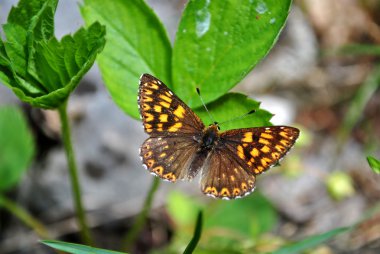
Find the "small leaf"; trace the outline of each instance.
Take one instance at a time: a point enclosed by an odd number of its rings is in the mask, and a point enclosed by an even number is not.
[[[199,211],[196,222],[196,224],[194,232],[193,237],[183,253],[186,254],[192,254],[195,249],[200,239],[202,231],[203,217],[203,212],[201,211]]]
[[[251,99],[245,95],[237,93],[228,93],[223,96],[217,100],[207,105],[210,112],[215,121],[222,123],[220,127],[223,130],[227,130],[237,128],[246,128],[253,127],[268,126],[272,125],[270,121],[272,114],[265,110],[259,108],[260,103],[255,101]],[[200,106],[200,108],[195,109],[196,114],[204,121],[205,125],[211,124],[212,122],[204,108]],[[242,116],[247,113],[253,109],[256,110],[255,112],[246,116],[241,119],[232,120],[234,118]],[[224,121],[229,121],[224,124],[223,124]]]
[[[125,254],[125,253],[113,251],[102,249],[87,246],[83,245],[70,243],[59,241],[47,240],[43,240],[45,241],[40,241],[44,244],[58,250],[63,251],[74,254]]]
[[[151,9],[141,0],[130,1],[120,0],[109,1],[97,0],[85,0],[84,4],[81,8],[81,12],[87,24],[98,21],[107,26],[107,44],[103,53],[99,56],[98,63],[106,86],[117,105],[130,115],[136,118],[139,117],[136,98],[138,87],[138,79],[142,73],[149,73],[154,75],[167,84],[170,84],[170,78],[171,46],[165,30],[157,17]]]
[[[0,185],[0,192],[8,190],[18,183],[26,170],[27,170],[35,152],[33,137],[27,125],[26,120],[21,112],[17,108],[9,107],[0,107]]]
[[[312,249],[321,244],[329,240],[337,235],[350,231],[353,227],[344,227],[340,228],[335,229],[319,235],[312,236],[300,241],[280,248],[272,253],[273,254],[291,254],[302,253],[308,249]]]
[[[173,52],[173,61],[172,66],[174,91],[191,107],[196,107],[201,105],[195,90],[196,87],[200,87],[206,103],[215,100],[227,92],[247,75],[250,70],[265,56],[275,43],[288,15],[291,0],[278,1],[274,0],[259,1],[245,0],[238,1],[232,0],[219,1],[201,0],[190,0],[183,13],[176,36]]]
[[[367,159],[369,165],[373,171],[374,172],[377,174],[380,174],[380,161],[375,158],[371,156],[368,156]]]

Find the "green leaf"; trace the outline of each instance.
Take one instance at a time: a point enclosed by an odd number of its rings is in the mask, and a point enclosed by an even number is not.
[[[43,240],[45,241],[40,241],[44,244],[58,250],[63,251],[74,254],[125,254],[125,253],[113,251],[102,249],[87,246],[83,245],[70,243],[59,241],[47,240]]]
[[[193,237],[183,253],[186,254],[192,254],[195,249],[200,239],[202,231],[203,217],[203,212],[201,211],[199,211],[197,217],[196,224],[194,232]]]
[[[183,194],[183,193],[176,191],[171,191],[168,197],[167,210],[168,208],[169,213],[175,222],[179,227],[186,227],[193,223],[197,216],[197,211],[204,207],[198,202],[192,198]]]
[[[64,36],[60,42],[55,38],[37,43],[36,48],[35,60],[37,72],[35,74],[42,82],[47,91],[52,92],[64,87],[73,80],[79,81],[83,74],[88,71],[95,59],[96,54],[100,52],[104,44],[104,39],[105,29],[99,23],[95,23],[87,29],[82,28],[76,32],[73,36],[69,35]],[[76,77],[76,75],[81,75],[80,77]]]
[[[212,228],[221,228],[230,230],[232,233],[248,237],[253,237],[255,238],[264,233],[272,229],[277,224],[277,214],[275,209],[265,197],[258,192],[255,192],[254,194],[242,199],[238,199],[227,202],[223,201],[215,201],[218,203],[211,209],[205,210],[205,216],[208,218],[205,222],[204,228],[208,230]]]
[[[75,88],[84,75],[92,66],[98,53],[102,51],[105,41],[104,37],[105,33],[105,28],[98,23],[95,23],[87,29],[80,28],[73,36],[69,35],[62,38],[61,43],[54,38],[47,41],[41,41],[36,43],[36,51],[34,57],[37,72],[31,73],[35,80],[40,80],[44,90],[44,94],[40,96],[31,96],[28,90],[25,91],[25,86],[21,89],[13,86],[13,90],[20,99],[37,107],[48,108],[56,108],[64,102]]]
[[[54,15],[59,0],[21,0],[18,4],[18,6],[12,8],[8,17],[8,23],[4,27],[8,26],[11,31],[17,29],[11,33],[6,33],[9,46],[12,50],[7,50],[8,55],[16,73],[21,76],[23,80],[19,80],[21,87],[25,86],[24,90],[34,96],[40,96],[44,91],[40,84],[29,76],[28,70],[34,70],[35,66],[33,61],[34,47],[34,42],[42,40],[46,41],[54,36]],[[18,37],[21,36],[22,40],[12,41],[12,37]],[[18,57],[19,62],[15,61],[14,57]],[[19,78],[14,74],[16,81]]]
[[[270,121],[272,114],[265,110],[259,108],[260,103],[255,101],[251,99],[245,95],[237,93],[228,93],[223,96],[217,100],[207,105],[208,108],[214,120],[221,124],[221,130],[227,130],[237,128],[244,128],[264,126],[268,126],[272,125]],[[203,120],[205,124],[213,122],[209,117],[206,111],[202,107],[195,109],[196,114]],[[253,109],[257,110],[255,113],[248,115],[240,119],[233,120],[233,118],[241,116],[247,113]],[[225,121],[229,121],[224,124],[222,123]]]
[[[21,112],[17,108],[9,107],[0,107],[0,185],[0,192],[8,190],[18,183],[25,171],[27,170],[35,152],[33,137],[27,125],[26,120]]]
[[[217,99],[244,78],[249,71],[265,56],[275,43],[288,15],[291,0],[278,1],[274,0],[260,0],[256,1],[248,0],[237,1],[233,0],[218,1],[202,0],[190,0],[183,13],[176,36],[173,52],[173,89],[191,107],[200,106],[201,104],[196,93],[196,87],[200,87],[206,103]]]
[[[109,1],[97,0],[85,0],[81,10],[83,16],[87,24],[97,20],[107,26],[107,44],[104,50],[97,60],[106,86],[117,105],[130,115],[136,118],[139,117],[136,99],[138,87],[138,79],[142,73],[149,73],[158,77],[166,83],[170,84],[170,71],[171,49],[170,43],[165,30],[157,17],[151,9],[141,0],[130,1],[120,0]]]
[[[13,7],[8,17],[8,23],[3,26],[7,40],[0,43],[0,78],[3,83],[12,89],[20,99],[37,107],[48,108],[55,108],[63,103],[95,61],[96,55],[102,51],[105,43],[105,28],[98,23],[94,23],[87,29],[81,29],[72,36],[67,34],[60,42],[54,37],[54,15],[57,5],[57,0],[21,0],[17,7]]]
[[[374,172],[378,174],[380,174],[380,161],[375,158],[371,156],[368,156],[367,159],[369,165],[373,171]]]
[[[273,252],[272,254],[293,254],[300,253],[309,249],[312,249],[321,244],[329,240],[339,234],[341,234],[348,231],[352,229],[352,227],[341,227],[343,228],[338,228],[327,232],[325,233],[309,237],[303,240],[289,245],[281,248]]]
[[[39,40],[46,40],[54,36],[54,14],[59,0],[20,0],[17,7],[12,7],[7,20],[9,24],[16,24],[22,27],[26,31],[33,32],[34,39]]]

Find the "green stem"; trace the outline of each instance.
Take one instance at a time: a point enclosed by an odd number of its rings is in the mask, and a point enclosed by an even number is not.
[[[40,237],[44,239],[49,239],[50,237],[48,231],[42,223],[35,218],[27,211],[21,207],[16,203],[4,196],[0,194],[0,206],[3,207],[19,219],[25,224],[34,230],[39,236]]]
[[[159,186],[160,180],[159,178],[155,177],[153,181],[147,196],[145,200],[143,208],[132,227],[129,231],[124,238],[123,243],[122,249],[125,250],[129,250],[132,245],[135,241],[139,233],[145,224],[146,223],[147,215],[151,207],[154,195],[157,190]]]
[[[80,232],[82,240],[85,244],[89,245],[93,245],[93,243],[88,226],[86,220],[85,214],[81,197],[81,193],[75,157],[73,150],[71,139],[71,133],[67,115],[67,101],[58,108],[60,116],[61,122],[61,126],[62,136],[66,153],[68,163],[70,180],[71,181],[72,193],[74,200],[74,204],[76,212],[78,222],[80,226]]]
[[[201,211],[199,211],[197,217],[195,228],[194,232],[193,237],[183,253],[184,254],[192,254],[198,244],[199,241],[201,237],[203,221],[203,212]]]

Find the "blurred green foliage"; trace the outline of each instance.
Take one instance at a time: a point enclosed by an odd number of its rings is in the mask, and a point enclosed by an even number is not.
[[[169,212],[174,221],[176,229],[172,246],[159,253],[164,253],[168,251],[174,252],[185,247],[193,232],[194,223],[198,210],[202,208],[205,219],[203,229],[202,238],[195,253],[207,251],[241,251],[244,246],[244,242],[250,245],[254,244],[264,234],[274,228],[277,223],[278,216],[276,211],[267,199],[257,191],[253,194],[241,199],[232,200],[227,202],[223,200],[197,200],[179,192],[174,191],[170,193],[167,206]]]
[[[47,240],[43,240],[45,241],[40,241],[44,244],[57,250],[58,250],[73,254],[128,254],[126,253],[113,251],[109,250],[101,249],[83,245],[70,243],[59,241]]]
[[[21,178],[29,166],[35,153],[35,147],[33,137],[23,113],[18,109],[14,107],[0,107],[0,185],[0,193],[8,190],[15,186],[21,179]]]
[[[378,174],[380,174],[380,161],[375,158],[371,156],[368,156],[367,159],[369,165],[373,171],[374,172]]]

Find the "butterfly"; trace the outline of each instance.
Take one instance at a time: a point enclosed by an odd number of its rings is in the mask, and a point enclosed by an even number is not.
[[[144,167],[153,174],[164,180],[172,182],[179,180],[191,180],[201,172],[200,180],[201,190],[204,194],[217,198],[228,199],[240,198],[247,195],[253,191],[255,187],[256,176],[278,163],[294,144],[299,135],[299,130],[293,127],[283,126],[272,126],[236,129],[220,132],[218,124],[214,123],[206,127],[198,116],[160,80],[148,74],[143,74],[140,78],[138,97],[138,105],[145,132],[149,135],[140,148],[140,155]]]

